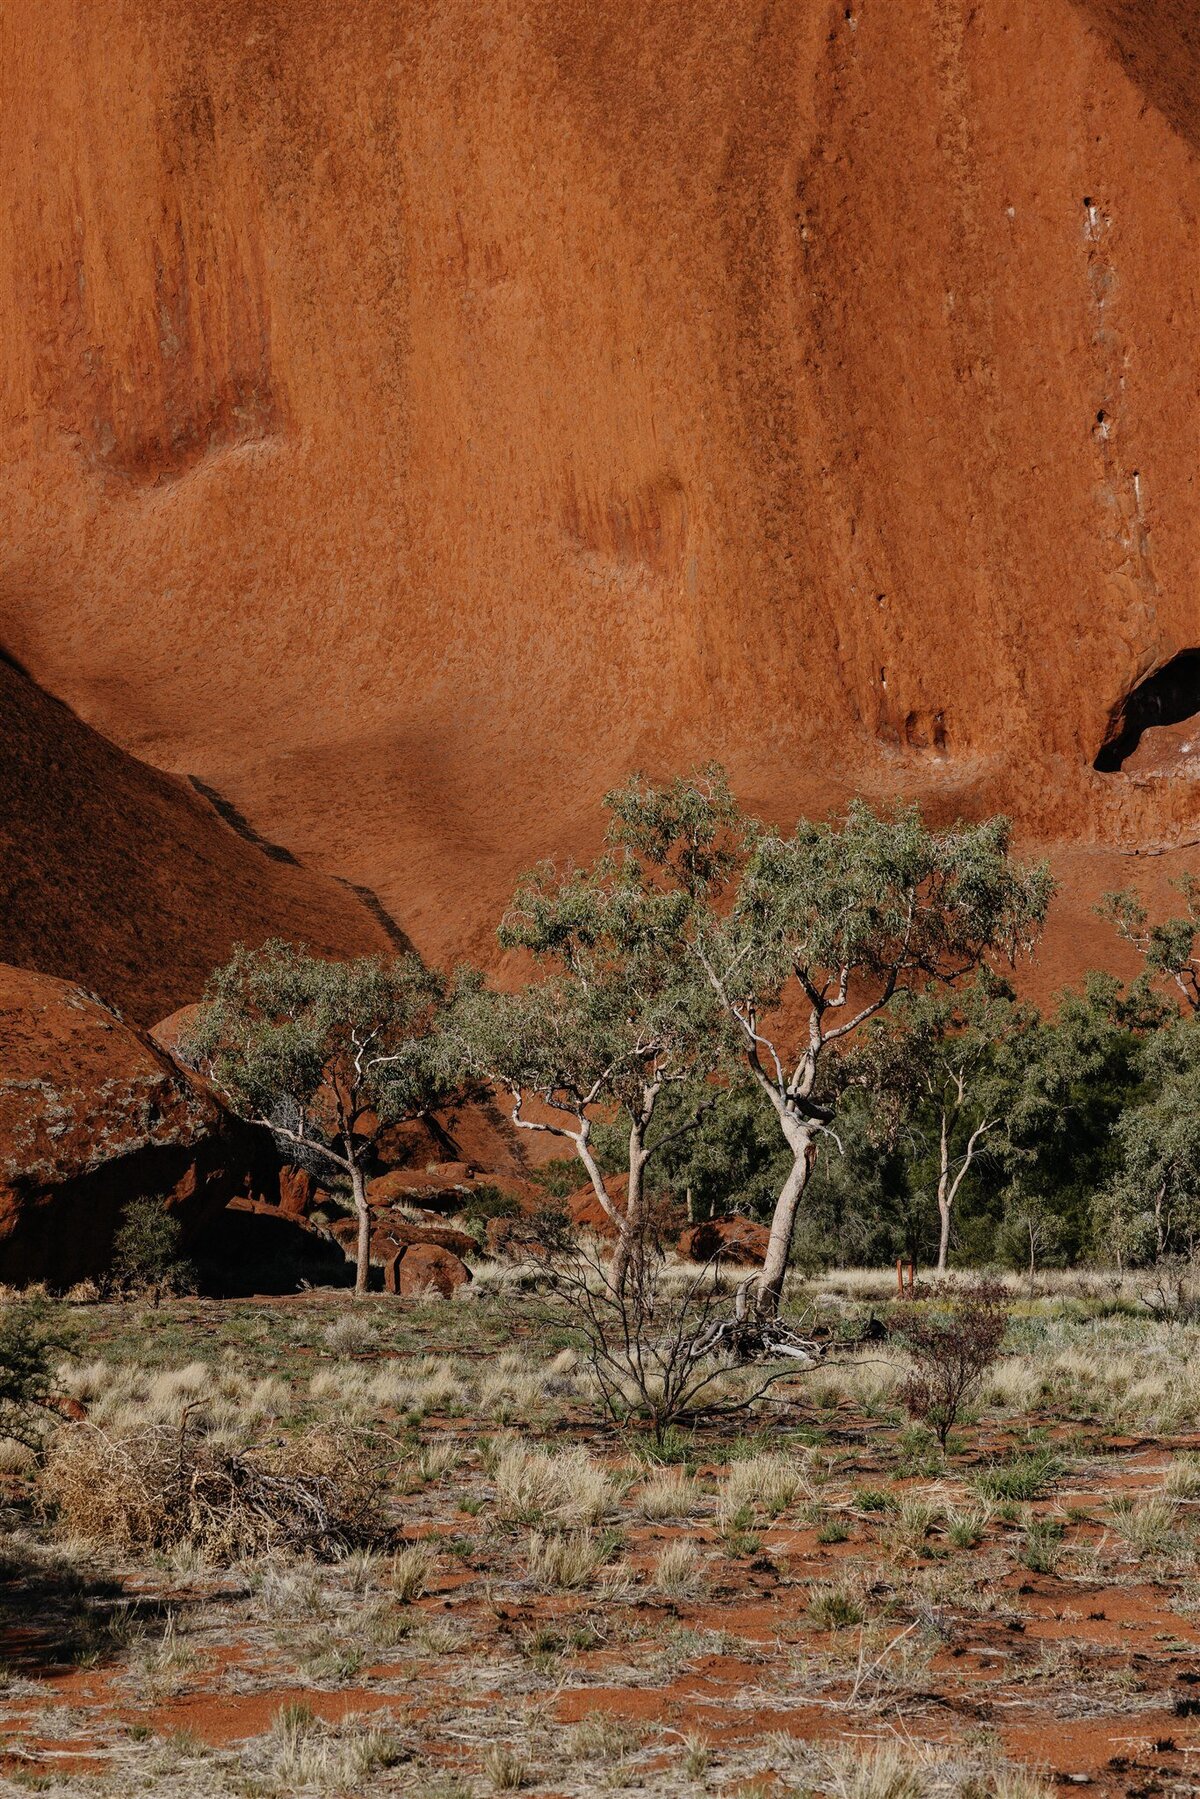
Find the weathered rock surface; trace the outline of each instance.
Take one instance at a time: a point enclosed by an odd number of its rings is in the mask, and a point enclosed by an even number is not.
[[[590,1231],[600,1237],[615,1238],[618,1229],[613,1219],[601,1204],[590,1182],[567,1197],[563,1203],[568,1219],[577,1229]],[[652,1226],[660,1236],[672,1236],[678,1232],[683,1210],[673,1201],[652,1197],[647,1201]],[[627,1199],[627,1176],[619,1173],[604,1177],[605,1190],[619,1214],[623,1214]]]
[[[706,1221],[685,1230],[679,1240],[678,1248],[681,1255],[697,1262],[719,1261],[747,1265],[761,1263],[765,1257],[769,1235],[768,1229],[760,1223],[736,1215]]]
[[[1098,890],[1129,875],[1115,854],[1194,836],[1195,784],[1166,770],[1137,779],[1092,768],[1114,711],[1143,674],[1200,639],[1194,572],[1200,560],[1200,303],[1193,222],[1200,211],[1200,64],[1192,8],[1181,0],[806,1],[765,9],[759,0],[464,0],[131,5],[125,0],[8,0],[0,59],[0,641],[93,725],[160,768],[198,776],[304,861],[373,887],[425,953],[483,950],[515,873],[541,855],[593,847],[598,796],[636,762],[658,771],[716,752],[749,800],[780,817],[864,793],[920,797],[937,816],[1006,807],[1031,839],[1069,846],[1056,976],[1113,945],[1078,928]],[[153,936],[127,953],[165,985],[169,946]],[[178,902],[198,922],[221,897],[220,875]]]
[[[432,1244],[421,1244],[407,1249],[399,1261],[396,1289],[402,1297],[415,1297],[428,1292],[436,1292],[446,1298],[452,1297],[457,1288],[471,1281],[471,1273],[459,1257],[448,1250]]]
[[[617,1230],[613,1219],[601,1203],[590,1181],[568,1196],[564,1203],[564,1210],[572,1225],[577,1229],[590,1231],[599,1236],[616,1238]],[[605,1189],[618,1213],[624,1211],[627,1195],[627,1182],[624,1176],[618,1174],[605,1177]]]
[[[139,1195],[159,1196],[178,1216],[193,1241],[215,1220],[232,1195],[247,1188],[262,1149],[255,1135],[229,1117],[206,1087],[190,1078],[148,1039],[79,987],[27,971],[0,966],[0,1281],[18,1283],[46,1278],[59,1288],[106,1269],[123,1207]]]
[[[396,1215],[385,1213],[373,1215],[371,1238],[371,1258],[374,1265],[382,1265],[399,1250],[421,1245],[441,1247],[460,1255],[472,1253],[478,1248],[475,1239],[463,1231],[444,1224],[417,1225]],[[349,1256],[354,1256],[357,1236],[357,1222],[353,1217],[336,1219],[329,1229]]]
[[[359,899],[336,882],[267,853],[232,829],[190,784],[145,765],[112,744],[0,658],[0,960],[82,983],[144,1025],[198,992],[212,967],[226,959],[236,941],[255,943],[275,934],[307,943],[316,950],[362,953],[392,949],[387,934]]]

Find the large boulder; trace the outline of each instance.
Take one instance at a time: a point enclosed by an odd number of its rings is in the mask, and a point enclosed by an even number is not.
[[[41,1279],[59,1288],[108,1268],[116,1229],[127,1202],[142,1196],[159,1197],[184,1225],[185,1241],[197,1239],[236,1193],[251,1190],[267,1144],[260,1134],[232,1118],[205,1084],[185,1072],[163,1050],[78,986],[27,971],[0,965],[0,1281],[18,1284]]]
[[[602,1238],[616,1239],[618,1226],[602,1205],[590,1182],[569,1195],[564,1203],[567,1215],[576,1230],[589,1231]],[[647,1200],[647,1209],[650,1225],[659,1239],[673,1237],[679,1230],[683,1220],[683,1210],[675,1201],[661,1195],[650,1195]],[[627,1174],[617,1173],[603,1177],[605,1190],[618,1214],[623,1214],[627,1203]]]
[[[770,1234],[766,1227],[752,1220],[736,1215],[726,1217],[713,1219],[690,1227],[682,1233],[678,1245],[679,1253],[686,1258],[699,1262],[717,1261],[746,1265],[758,1265],[764,1261]]]
[[[478,1246],[473,1237],[457,1228],[442,1224],[416,1224],[395,1214],[373,1215],[371,1235],[371,1260],[373,1265],[383,1265],[398,1252],[413,1246],[437,1246],[459,1255],[474,1253]],[[357,1220],[353,1217],[342,1217],[330,1226],[330,1233],[351,1259],[355,1256],[357,1241]]]
[[[396,1284],[395,1288],[402,1297],[417,1297],[434,1291],[447,1299],[452,1297],[457,1288],[471,1281],[471,1272],[456,1254],[433,1244],[420,1244],[407,1249],[398,1260],[398,1274],[393,1274]]]
[[[578,1230],[585,1230],[606,1238],[616,1238],[617,1228],[613,1219],[601,1203],[592,1185],[589,1181],[567,1197],[564,1207],[572,1225]],[[627,1177],[623,1175],[609,1175],[604,1178],[605,1190],[616,1211],[623,1212],[627,1198]]]

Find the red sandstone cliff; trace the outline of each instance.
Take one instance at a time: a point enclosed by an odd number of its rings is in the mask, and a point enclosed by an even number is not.
[[[389,952],[389,936],[358,897],[327,877],[314,874],[244,839],[190,784],[148,768],[100,736],[0,659],[0,961],[83,983],[144,1027],[156,1021],[184,995],[198,994],[210,969],[227,957],[234,943],[281,935],[326,951],[345,953]]]
[[[429,954],[483,944],[515,871],[543,852],[589,846],[600,792],[638,761],[658,770],[716,752],[750,801],[783,815],[862,791],[918,795],[937,813],[1006,806],[1035,841],[1134,849],[1195,837],[1196,785],[1185,775],[1093,772],[1113,714],[1140,675],[1200,640],[1196,232],[1200,203],[1200,50],[1184,0],[787,0],[362,0],[9,0],[0,29],[0,641],[95,727],[160,769],[199,776],[303,861],[371,886]],[[1067,866],[1078,916],[1124,863],[1080,864]]]

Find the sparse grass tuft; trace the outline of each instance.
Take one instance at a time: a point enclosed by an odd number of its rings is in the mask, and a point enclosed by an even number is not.
[[[684,1475],[664,1474],[647,1481],[637,1499],[638,1510],[649,1520],[671,1520],[695,1517],[702,1503],[701,1489],[696,1481]]]
[[[1024,1455],[1017,1456],[1006,1462],[993,1464],[976,1475],[974,1485],[986,1500],[1028,1502],[1039,1498],[1059,1472],[1056,1459],[1049,1449],[1041,1449]]]
[[[734,1462],[730,1467],[721,1500],[723,1510],[732,1513],[748,1506],[774,1519],[792,1505],[806,1484],[803,1470],[794,1460],[782,1455],[769,1453]]]
[[[1166,1553],[1173,1547],[1177,1536],[1178,1509],[1174,1499],[1166,1496],[1151,1496],[1139,1498],[1119,1494],[1110,1504],[1110,1523],[1112,1530],[1142,1556]]]
[[[810,1593],[807,1615],[816,1629],[832,1631],[862,1624],[865,1614],[861,1600],[856,1592],[847,1585],[830,1583],[815,1586]]]
[[[581,1531],[567,1534],[530,1533],[527,1544],[526,1561],[528,1578],[536,1586],[549,1590],[581,1590],[593,1586],[611,1555],[611,1545],[603,1538],[589,1532]]]
[[[514,1444],[500,1455],[494,1473],[497,1513],[508,1523],[575,1529],[598,1524],[616,1503],[616,1490],[610,1475],[581,1448],[556,1455]]]
[[[508,1792],[520,1790],[529,1783],[531,1772],[527,1759],[514,1745],[497,1744],[490,1749],[485,1758],[484,1769],[492,1790],[496,1792]]]
[[[670,1544],[660,1552],[654,1564],[653,1581],[654,1589],[674,1600],[693,1598],[703,1591],[704,1583],[702,1558],[694,1545],[683,1539]]]
[[[408,1604],[423,1596],[435,1558],[429,1546],[419,1542],[407,1546],[397,1551],[388,1565],[387,1580],[390,1589],[401,1604]]]

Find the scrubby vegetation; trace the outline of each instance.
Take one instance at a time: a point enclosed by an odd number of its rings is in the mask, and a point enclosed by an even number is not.
[[[410,1305],[313,1295],[265,1306],[167,1297],[157,1310],[110,1304],[51,1305],[39,1328],[73,1344],[50,1361],[50,1392],[87,1410],[84,1420],[59,1415],[39,1456],[5,1464],[3,1605],[13,1633],[3,1694],[9,1774],[68,1795],[403,1795],[739,1793],[1041,1795],[1055,1775],[1086,1774],[1110,1791],[1185,1784],[1200,1597],[1194,1503],[1200,1488],[1200,1326],[1149,1315],[1130,1277],[1046,1275],[1032,1298],[1022,1275],[980,1295],[963,1286],[899,1301],[887,1272],[849,1271],[787,1286],[785,1309],[849,1348],[796,1370],[740,1415],[698,1417],[659,1435],[599,1411],[585,1346],[547,1291],[522,1323],[500,1269],[453,1300]],[[945,1444],[910,1413],[925,1344],[981,1308],[1008,1327],[997,1354],[978,1357]],[[869,1318],[897,1326],[863,1342]],[[667,1281],[695,1277],[667,1259]]]
[[[831,1799],[1038,1799],[1052,1777],[1137,1794],[1188,1790],[1200,1665],[1200,1358],[1197,891],[1181,919],[1153,926],[1126,895],[1106,909],[1146,963],[1129,987],[1099,973],[1043,1013],[1013,992],[1012,965],[1033,951],[1051,890],[1045,870],[1017,862],[1003,821],[934,832],[911,810],[775,832],[739,809],[718,769],[657,788],[636,780],[610,797],[610,844],[589,869],[544,869],[522,881],[501,931],[531,980],[497,993],[474,971],[433,974],[413,959],[331,966],[278,943],[215,974],[189,1050],[241,1112],[357,1213],[355,1298],[305,1291],[256,1305],[190,1295],[177,1229],[153,1204],[127,1209],[114,1285],[0,1313],[4,1775],[60,1792],[272,1799],[309,1792],[470,1799],[492,1792],[807,1795]],[[506,1101],[515,1130],[565,1151],[506,1189],[464,1178],[460,1211],[445,1221],[474,1274],[452,1297],[371,1295],[371,1181],[387,1132],[485,1088]],[[679,1227],[735,1213],[768,1226],[764,1261],[684,1256]],[[598,1232],[573,1224],[561,1202],[579,1188]],[[420,1223],[397,1174],[396,1216]],[[895,1259],[918,1266],[898,1292]]]

